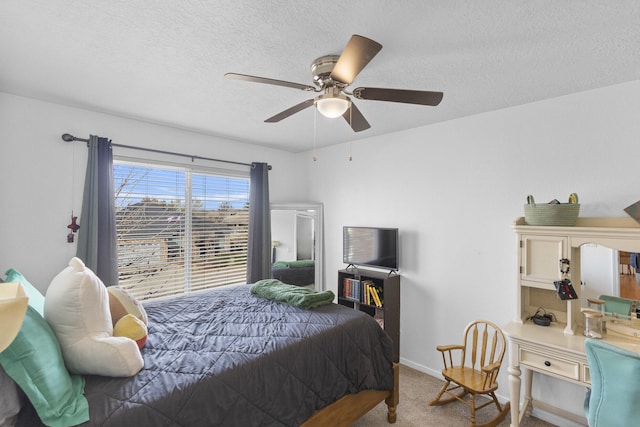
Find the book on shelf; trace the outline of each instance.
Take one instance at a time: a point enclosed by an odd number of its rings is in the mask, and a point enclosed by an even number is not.
[[[369,285],[369,290],[371,297],[372,300],[377,307],[382,307],[382,301],[380,297],[379,291],[377,287],[373,285],[371,285],[370,287]]]
[[[356,300],[360,301],[361,297],[361,284],[360,280],[349,278],[345,278],[343,282],[343,297],[350,299]]]
[[[361,302],[368,305],[372,305],[373,301],[371,296],[370,289],[373,285],[373,282],[370,280],[364,280],[362,283],[363,293],[363,297]]]
[[[356,301],[364,304],[382,308],[384,303],[383,298],[383,288],[375,283],[373,280],[365,279],[367,280],[360,280],[352,278],[344,278],[343,281],[342,297],[348,299]]]

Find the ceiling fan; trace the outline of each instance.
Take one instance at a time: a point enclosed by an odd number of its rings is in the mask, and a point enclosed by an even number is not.
[[[268,124],[278,122],[313,105],[326,117],[334,118],[342,116],[356,133],[371,127],[349,96],[353,96],[357,99],[395,102],[433,106],[437,106],[443,98],[443,92],[438,92],[383,88],[359,87],[347,92],[347,88],[364,68],[382,48],[381,44],[360,35],[353,35],[347,44],[341,55],[329,55],[318,58],[311,65],[311,72],[315,86],[249,75],[234,73],[226,73],[225,77],[232,79],[282,86],[312,92],[322,92],[317,97],[304,101],[265,120]]]

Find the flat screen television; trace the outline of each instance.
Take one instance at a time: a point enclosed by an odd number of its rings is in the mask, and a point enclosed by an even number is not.
[[[381,268],[396,271],[398,270],[398,228],[367,227],[343,226],[343,262],[347,264],[351,264],[355,266],[365,266]]]

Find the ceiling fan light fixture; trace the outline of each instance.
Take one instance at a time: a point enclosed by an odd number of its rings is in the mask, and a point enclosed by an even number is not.
[[[341,116],[346,112],[350,105],[350,100],[344,95],[339,93],[339,91],[328,89],[324,94],[317,97],[315,103],[317,109],[322,115],[328,118],[336,118]]]

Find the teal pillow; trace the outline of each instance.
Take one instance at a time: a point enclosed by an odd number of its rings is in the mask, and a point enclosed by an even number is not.
[[[55,336],[45,319],[33,307],[29,306],[23,324],[16,338],[7,349],[0,353],[0,364],[8,375],[17,383],[27,396],[44,424],[53,427],[61,427],[77,425],[89,420],[89,414],[88,403],[83,394],[85,382],[84,377],[77,375],[71,375],[65,367],[60,348]]]
[[[39,290],[34,286],[18,271],[12,268],[6,271],[6,275],[5,282],[21,282],[29,299],[29,305],[36,309],[41,316],[44,316],[44,304],[45,298]]]

